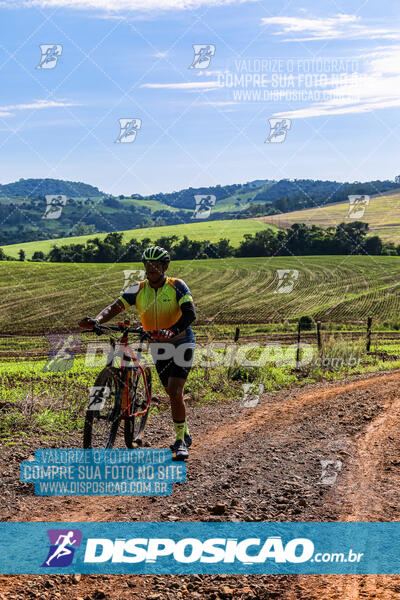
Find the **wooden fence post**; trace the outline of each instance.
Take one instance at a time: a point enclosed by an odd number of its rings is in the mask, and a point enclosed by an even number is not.
[[[322,352],[322,347],[321,328],[321,321],[317,321],[317,337],[318,349],[321,354]]]
[[[237,354],[238,348],[236,348],[234,353],[231,357],[231,361],[230,363],[227,372],[227,376],[229,380],[231,377],[232,372],[232,368],[234,365]],[[241,328],[237,327],[236,328],[234,336],[234,343],[237,343],[239,339],[240,333],[240,329]]]
[[[371,333],[372,317],[368,317],[367,324],[367,336],[366,349],[368,353],[370,351],[371,343]]]
[[[297,369],[300,361],[300,353],[301,333],[301,322],[299,319],[298,326],[297,346],[296,357],[296,367]]]

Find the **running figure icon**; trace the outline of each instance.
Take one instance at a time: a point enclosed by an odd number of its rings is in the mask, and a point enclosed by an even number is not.
[[[189,69],[207,69],[215,52],[215,45],[211,44],[203,45],[198,44],[194,44],[193,47],[194,53],[194,57]]]
[[[39,63],[35,69],[51,69],[55,68],[62,53],[63,49],[62,45],[56,44],[44,44],[40,45],[41,53],[41,58]]]
[[[75,529],[53,529],[47,531],[50,543],[50,546],[47,557],[41,566],[44,567],[57,567],[56,568],[69,566],[73,560],[76,548],[80,546],[82,538],[82,534],[81,530]]]
[[[78,541],[73,539],[74,532],[71,530],[65,535],[60,535],[55,543],[58,545],[55,551],[46,562],[48,566],[52,560],[57,557],[60,558],[63,556],[69,555],[73,553],[71,549],[66,546],[70,545],[74,545]],[[60,540],[64,540],[61,542]]]

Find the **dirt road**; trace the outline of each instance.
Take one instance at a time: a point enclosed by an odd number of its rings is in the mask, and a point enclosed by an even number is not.
[[[51,441],[31,440],[25,449],[3,448],[1,455],[1,498],[0,517],[2,521],[353,521],[400,521],[400,398],[398,392],[400,372],[390,372],[329,384],[318,384],[264,395],[256,408],[241,408],[232,402],[216,406],[189,406],[189,423],[194,440],[185,483],[175,485],[171,497],[38,498],[33,495],[33,485],[19,483],[19,463],[30,455],[36,447],[55,447]],[[307,600],[400,599],[400,576],[240,576],[81,576],[49,576],[0,577],[0,599],[40,598],[44,600],[110,599],[148,597],[157,600],[177,598],[227,598]],[[152,440],[152,447],[165,447],[171,440],[170,415],[166,412],[149,422],[146,440]],[[330,485],[321,483],[321,460],[331,460],[340,465]],[[81,442],[76,435],[59,443],[58,447],[79,447]]]

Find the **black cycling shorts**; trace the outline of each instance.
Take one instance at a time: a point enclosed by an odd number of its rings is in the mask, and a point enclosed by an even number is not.
[[[155,366],[161,382],[165,388],[168,386],[168,379],[171,377],[181,378],[186,380],[192,367],[194,351],[194,343],[188,344],[181,344],[174,349],[179,351],[176,356],[173,356],[164,360],[159,359],[155,361]]]

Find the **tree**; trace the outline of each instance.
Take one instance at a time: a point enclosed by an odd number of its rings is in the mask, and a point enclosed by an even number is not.
[[[26,255],[24,250],[22,249],[20,249],[19,252],[19,261],[25,261],[25,257]]]
[[[216,243],[214,245],[216,248],[217,257],[224,258],[230,257],[234,255],[234,249],[230,244],[230,240],[225,238],[221,239]]]
[[[48,260],[51,262],[63,262],[62,259],[62,253],[60,249],[57,245],[54,245],[50,251],[48,256]]]
[[[288,229],[287,236],[287,241],[286,246],[289,252],[296,254],[308,254],[311,248],[311,239],[310,230],[305,223],[295,223]]]
[[[103,203],[105,204],[103,205],[116,209],[123,208],[123,206],[119,201],[119,200],[111,196],[112,197],[105,198]]]
[[[159,238],[154,241],[154,245],[162,247],[168,249],[166,250],[171,250],[172,246],[179,240],[178,236],[174,235],[170,235],[172,236],[163,236]]]
[[[368,254],[373,255],[378,255],[382,254],[382,250],[383,246],[381,238],[378,236],[371,236],[371,237],[365,239],[365,249]]]
[[[136,239],[131,239],[127,244],[122,260],[125,261],[129,261],[136,262],[141,260],[142,251],[140,243]]]
[[[208,256],[205,252],[205,248],[210,243],[208,240],[204,241],[191,240],[185,235],[181,241],[177,244],[172,247],[171,254],[173,259],[182,260],[193,260],[199,258],[208,258]]]
[[[74,227],[72,231],[72,235],[80,236],[94,234],[95,232],[95,226],[92,224],[88,225],[84,223],[80,220]]]
[[[45,256],[44,252],[40,251],[35,251],[32,257],[32,260],[35,261],[41,261],[45,260]]]
[[[314,321],[312,317],[307,315],[308,316],[302,316],[299,321],[300,325],[300,328],[305,331],[309,331],[313,329]]]
[[[382,251],[382,255],[390,255],[394,256],[397,255],[397,251],[395,246],[393,242],[387,242],[383,244]]]
[[[364,246],[364,240],[369,228],[368,223],[364,223],[359,221],[355,221],[351,223],[342,223],[337,226],[334,238],[334,242],[337,244],[338,254],[360,254]]]
[[[258,232],[253,236],[250,234],[245,234],[244,239],[241,243],[237,251],[237,256],[270,256],[277,253],[279,250],[283,239],[278,237],[274,232],[275,231],[268,229]],[[285,239],[286,238],[286,234],[282,232]]]

